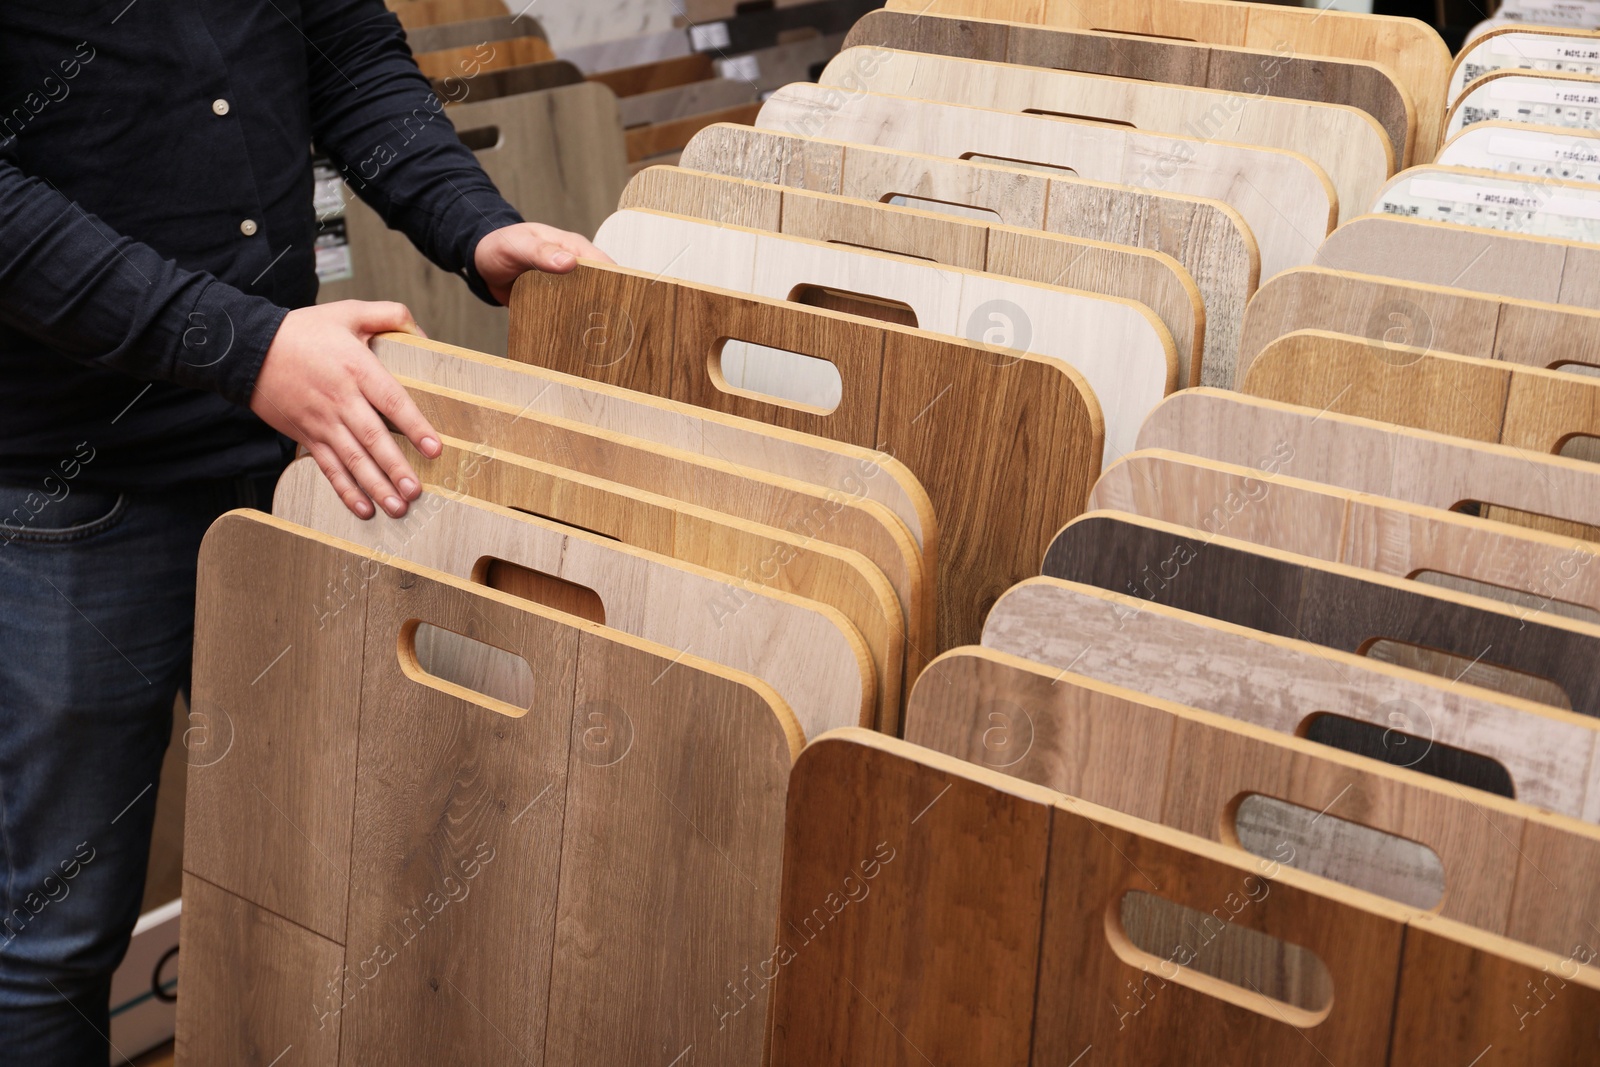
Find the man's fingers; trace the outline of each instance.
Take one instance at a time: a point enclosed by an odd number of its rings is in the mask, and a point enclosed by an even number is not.
[[[351,301],[341,302],[341,310],[347,311],[350,328],[364,340],[375,334],[387,332],[401,332],[426,337],[415,321],[410,311],[403,303],[384,301]]]
[[[378,435],[392,441],[379,423],[376,433],[369,427],[361,430],[362,441],[348,426],[342,426],[331,435],[329,443],[346,468],[365,494],[389,515],[396,518],[404,516],[408,504],[395,488],[382,468],[373,457],[372,450],[378,446]]]
[[[543,272],[562,273],[572,270],[578,261],[575,255],[559,244],[546,240],[542,240],[537,243],[532,256],[533,265]]]
[[[414,501],[422,492],[419,478],[403,454],[394,437],[376,414],[369,409],[351,419],[351,429],[357,439],[365,444],[368,453],[398,492],[404,502]]]
[[[422,414],[404,388],[372,357],[369,370],[363,375],[360,383],[363,394],[375,409],[386,418],[427,458],[436,458],[442,451],[438,433]]]
[[[348,509],[359,518],[367,519],[373,516],[374,510],[372,502],[355,483],[331,447],[321,442],[302,442],[329,483]]]
[[[558,244],[571,254],[579,258],[597,261],[609,264],[614,262],[611,257],[594,245],[580,234],[562,231],[556,240]]]

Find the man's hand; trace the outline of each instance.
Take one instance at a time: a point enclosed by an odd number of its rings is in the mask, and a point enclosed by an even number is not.
[[[474,265],[494,298],[503,305],[508,303],[512,286],[518,276],[532,269],[555,273],[566,273],[573,269],[579,257],[609,263],[614,262],[581,235],[537,223],[522,223],[492,231],[479,241],[474,256]]]
[[[426,457],[436,457],[443,450],[437,435],[406,393],[367,347],[375,334],[394,331],[423,335],[406,307],[397,303],[347,300],[290,311],[277,332],[259,372],[249,408],[270,425],[304,445],[348,508],[361,519],[372,517],[376,501],[392,516],[401,517],[421,491],[419,481],[384,422],[386,416]]]

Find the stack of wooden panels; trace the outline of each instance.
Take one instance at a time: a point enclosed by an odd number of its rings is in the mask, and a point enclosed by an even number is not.
[[[306,460],[284,475],[271,517],[236,512],[207,538],[196,662],[196,705],[229,717],[228,754],[191,771],[186,964],[179,1053],[196,1062],[268,1063],[290,1045],[312,1062],[908,1063],[1576,1064],[1594,1062],[1600,943],[1600,543],[1600,383],[1569,365],[1600,366],[1585,177],[1438,159],[1452,72],[1439,38],[1410,20],[1202,1],[900,0],[857,21],[813,84],[778,85],[744,120],[699,123],[676,165],[640,167],[593,233],[615,262],[518,280],[502,359],[404,336],[374,346],[444,439],[440,458],[412,457],[428,488],[408,519],[353,520]],[[662,38],[572,54],[564,70],[667,122],[724,69]],[[1475,158],[1560,163],[1537,124],[1487,126]],[[1451,194],[1542,181],[1539,210],[1454,212]],[[486,73],[527,89],[550,69]]]

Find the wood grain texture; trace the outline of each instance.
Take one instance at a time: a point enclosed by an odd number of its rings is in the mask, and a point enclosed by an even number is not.
[[[822,86],[864,88],[876,93],[933,100],[1012,113],[1038,113],[1080,117],[1147,131],[1283,149],[1305,156],[1321,168],[1335,188],[1342,218],[1368,211],[1384,181],[1395,171],[1395,153],[1381,126],[1368,113],[1348,106],[1287,100],[1260,94],[1243,95],[1221,91],[1002,62],[993,62],[874,47],[847,50],[831,61],[819,80]]]
[[[1600,381],[1590,375],[1548,370],[1319,331],[1299,331],[1279,338],[1260,353],[1240,386],[1242,392],[1291,404],[1318,408],[1541,453],[1557,453],[1572,437],[1600,437]]]
[[[1036,567],[1048,537],[1079,507],[1100,464],[1100,413],[1081,377],[1063,362],[1024,355],[997,361],[988,349],[904,327],[666,280],[619,268],[582,265],[568,276],[524,275],[513,295],[515,355],[560,370],[884,451],[903,462],[925,487],[939,518],[938,640],[920,647],[928,652],[970,640],[990,602],[1007,586]],[[823,416],[722,392],[707,373],[707,360],[728,336],[831,360],[845,378],[844,400],[833,415]],[[583,333],[594,310],[637,325],[630,349],[599,364]],[[674,301],[670,328],[662,330],[645,308],[658,301]]]
[[[1092,508],[1122,511],[1393,576],[1455,586],[1502,599],[1537,618],[1546,612],[1600,623],[1600,572],[1589,567],[1600,551],[1594,543],[1261,470],[1158,449],[1135,452],[1105,471],[1089,499]]]
[[[548,40],[542,25],[532,17],[501,16],[466,20],[406,30],[407,44],[413,53],[422,54],[527,36],[532,36]]]
[[[535,515],[730,576],[742,582],[768,587],[838,609],[867,643],[878,678],[905,677],[917,654],[893,588],[865,556],[809,537],[758,524],[581,473],[445,437],[442,456],[431,460],[410,449],[406,454],[421,479],[430,484]],[[714,620],[736,626],[746,597],[741,595],[715,604]],[[896,720],[879,728],[893,729]]]
[[[324,989],[301,988],[307,1022],[336,1022],[342,1063],[389,1064],[462,1055],[477,1063],[622,1062],[681,1038],[698,1043],[711,1062],[741,1065],[762,1055],[764,1004],[719,1032],[705,1006],[724,994],[724,969],[770,947],[778,897],[782,803],[800,732],[778,695],[762,683],[714,664],[398,560],[368,569],[375,556],[257,513],[239,512],[215,526],[205,548],[214,568],[284,570],[273,565],[317,544],[363,574],[366,599],[350,615],[365,633],[364,649],[334,669],[355,679],[362,745],[347,780],[316,783],[353,792],[354,852],[341,854],[351,883],[337,887],[337,908],[349,908],[348,937]],[[527,661],[533,678],[525,707],[510,707],[422,673],[407,637],[419,619],[494,644]],[[279,598],[232,612],[237,625],[269,637],[303,602]],[[259,844],[276,813],[236,804],[219,815],[236,835]],[[574,1003],[614,1003],[618,1015],[609,1026],[574,1028]],[[235,1017],[257,1005],[230,1000],[226,1011],[194,1021],[197,1031],[240,1029]],[[662,879],[661,855],[686,856],[700,873],[694,880]],[[284,749],[315,748],[323,738],[304,723],[277,738]],[[597,937],[618,921],[618,906],[651,936]],[[232,959],[240,946],[196,943],[197,955]],[[270,958],[261,961],[264,991],[279,981]],[[688,944],[702,955],[685,968]],[[273,669],[293,668],[301,650]],[[248,718],[250,697],[235,708]]]
[[[338,1067],[340,1023],[338,1016],[324,1018],[314,1006],[329,985],[338,981],[346,958],[343,947],[189,873],[183,878],[179,976],[186,992],[177,1008],[176,1061],[188,1067],[222,1063],[267,1067],[290,1048],[312,1067]]]
[[[664,166],[639,172],[624,190],[619,206],[704,218],[711,221],[928,259],[938,263],[1133,300],[1152,308],[1172,336],[1178,358],[1178,388],[1199,380],[1205,324],[1203,303],[1193,280],[1175,260],[1161,253],[1006,226],[991,225],[955,216]]]
[[[937,523],[926,492],[902,463],[882,452],[796,432],[526,364],[502,360],[409,335],[391,334],[373,338],[372,351],[392,374],[427,381],[462,392],[517,405],[520,410],[551,415],[809,483],[882,504],[896,515],[923,549],[938,546]],[[615,338],[619,343],[632,344],[629,338]]]
[[[1553,368],[1574,364],[1600,368],[1600,312],[1566,305],[1505,298],[1478,292],[1308,266],[1281,274],[1260,288],[1245,314],[1235,383],[1242,381],[1259,352],[1278,337],[1304,329],[1317,329],[1426,349],[1501,360],[1520,365]]]
[[[1144,38],[1092,30],[1073,30],[980,18],[965,18],[883,9],[864,15],[844,41],[845,47],[873,45],[980,60],[1014,63],[1218,90],[1347,105],[1370,113],[1384,129],[1400,166],[1409,165],[1415,132],[1414,109],[1408,95],[1387,70],[1375,63],[1296,53],[1289,49],[1242,48],[1169,39]]]
[[[715,77],[713,58],[709,53],[694,52],[689,54],[660,59],[629,66],[602,70],[589,75],[590,80],[604,84],[621,98],[670,88]]]
[[[521,36],[464,45],[415,55],[415,59],[424,76],[433,79],[470,76],[476,71],[491,71],[553,60],[557,57],[543,36]]]
[[[1542,812],[1502,797],[1472,795],[1428,777],[980,647],[945,653],[925,670],[907,705],[906,740],[1143,819],[1255,852],[1258,856],[1401,900],[1418,889],[1432,891],[1416,861],[1419,847],[1432,850],[1442,868],[1441,915],[1562,954],[1589,935],[1585,919],[1599,905],[1588,877],[1600,855],[1600,828]],[[1265,848],[1244,844],[1244,797],[1266,798],[1393,835],[1382,854],[1365,840],[1280,829]],[[1414,905],[1432,908],[1433,898]]]
[[[625,131],[625,145],[628,162],[636,162],[683,149],[693,135],[706,126],[720,122],[747,123],[755,121],[761,106],[758,102],[747,102],[631,129]]]
[[[1163,448],[1254,467],[1276,458],[1276,469],[1306,479],[1426,505],[1535,525],[1580,540],[1599,540],[1600,508],[1596,504],[1600,472],[1592,462],[1459,438],[1217,390],[1186,390],[1158,406],[1140,433],[1139,448]]]
[[[434,428],[446,435],[617,483],[861,553],[883,573],[908,612],[923,613],[937,569],[937,556],[919,548],[904,527],[887,509],[870,500],[844,499],[810,484],[545,415],[529,413],[518,407],[402,378],[401,382]]]
[[[1107,453],[1117,455],[1131,447],[1138,426],[1151,407],[1174,388],[1178,369],[1172,338],[1150,308],[1132,302],[842,245],[782,236],[685,217],[627,209],[610,216],[596,235],[596,245],[624,266],[692,282],[779,299],[791,298],[805,285],[906,305],[913,313],[906,325],[983,345],[994,362],[1005,362],[1022,352],[1057,359],[1076,367],[1093,390],[1105,417]],[[794,396],[776,386],[762,391]]]
[[[1433,221],[1382,216],[1363,216],[1340,227],[1323,245],[1316,257],[1316,266],[1394,277],[1406,281],[1473,290],[1498,296],[1600,309],[1600,248],[1558,239],[1515,235]]]
[[[1071,29],[1097,29],[1259,49],[1288,48],[1294,55],[1327,56],[1373,62],[1384,66],[1407,92],[1414,104],[1417,124],[1415,161],[1427,162],[1440,141],[1451,52],[1434,29],[1417,20],[1339,11],[1320,11],[1268,6],[1241,7],[1223,0],[1162,0],[1158,3],[1131,6],[1112,0],[1028,0],[938,0],[926,10],[931,14],[999,18]],[[892,0],[886,6],[893,10],[918,12],[926,0]]]
[[[1302,734],[1318,717],[1329,713],[1421,739],[1425,747],[1450,746],[1497,760],[1509,775],[1516,800],[1591,823],[1600,822],[1600,784],[1594,783],[1591,759],[1600,730],[1595,719],[1463,685],[1336,650],[1260,632],[1093,587],[1039,577],[1013,588],[996,604],[985,624],[983,646],[1285,734]]]
[[[389,5],[405,29],[410,30],[456,22],[509,16],[511,13],[503,0],[407,0]]]
[[[497,98],[576,84],[584,80],[580,71],[567,60],[558,59],[549,61],[480,72],[470,80],[454,76],[433,80],[434,90],[447,105],[462,103],[467,101]]]
[[[1600,684],[1585,667],[1600,650],[1600,627],[1552,615],[1537,617],[1493,600],[1298,555],[1224,536],[1119,512],[1090,512],[1069,523],[1052,543],[1041,570],[1048,576],[1114,591],[1257,630],[1363,655],[1379,639],[1448,653],[1463,665],[1494,666],[1555,683],[1567,699],[1566,708],[1600,716]],[[1515,678],[1505,691],[1534,700],[1535,688]],[[1466,672],[1459,664],[1446,675],[1452,681]]]
[[[764,588],[733,584],[722,576],[578,530],[446,491],[429,489],[415,501],[406,519],[359,520],[350,514],[308,457],[292,464],[277,484],[273,514],[375,552],[514,592],[519,590],[497,583],[486,561],[505,561],[580,585],[598,595],[603,608],[599,621],[614,629],[716,662],[765,680],[783,697],[808,737],[841,725],[873,726],[877,719],[873,664],[860,637],[838,610]],[[742,600],[739,626],[719,626],[718,606]],[[564,611],[562,605],[520,594]]]
[[[526,216],[590,236],[611,210],[625,182],[625,151],[615,97],[604,87],[584,83],[527,94],[450,106],[444,116],[459,131],[497,129],[496,145],[474,153],[503,195]],[[375,211],[351,198],[345,209],[354,278],[320,286],[320,302],[348,299],[395,300],[405,303],[432,337],[481,351],[504,354],[507,325],[506,311],[469,297],[460,278],[435,269],[400,232],[389,230]]]
[[[1240,215],[1222,202],[1156,190],[1145,190],[1008,167],[719,124],[703,130],[692,139],[680,162],[683,167],[874,202],[899,202],[1021,228],[1163,252],[1172,256],[1194,279],[1207,313],[1203,384],[1230,385],[1241,317],[1261,271],[1254,237]]]
[[[1172,191],[1219,200],[1235,208],[1246,221],[1259,247],[1262,277],[1309,262],[1339,216],[1336,194],[1324,171],[1306,158],[1283,150],[1236,145],[1045,116],[1012,114],[945,103],[797,84],[781,88],[762,107],[754,126],[953,158],[979,157],[1062,170],[1096,181]]]

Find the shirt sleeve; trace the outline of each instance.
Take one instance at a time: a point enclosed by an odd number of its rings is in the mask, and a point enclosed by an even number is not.
[[[241,406],[249,403],[257,372],[287,310],[224,283],[209,273],[185,270],[149,246],[118,233],[44,181],[24,173],[15,163],[13,147],[0,144],[0,321],[79,362],[112,368],[143,380],[162,380],[217,393]]]
[[[479,298],[495,303],[472,263],[477,244],[489,232],[524,220],[500,194],[471,151],[460,142],[440,100],[413,60],[398,19],[377,0],[308,0],[304,7],[313,136],[319,149],[329,155],[352,189],[392,228],[402,230],[425,256],[442,269],[461,275]]]

